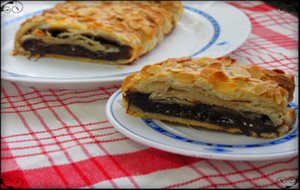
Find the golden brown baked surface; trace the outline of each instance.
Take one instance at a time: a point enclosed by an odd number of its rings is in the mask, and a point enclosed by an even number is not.
[[[291,130],[296,118],[295,111],[288,106],[289,102],[293,99],[293,95],[295,87],[294,77],[280,70],[270,70],[256,65],[240,64],[233,59],[228,57],[224,57],[216,59],[205,57],[203,58],[179,58],[169,59],[160,63],[143,67],[141,71],[126,77],[122,85],[123,99],[129,114],[142,117],[159,119],[198,126],[235,133],[247,133],[247,135],[258,136],[265,138],[273,138],[284,135]],[[185,112],[181,118],[177,113],[169,114],[165,114],[161,109],[168,113],[173,109],[182,110],[180,109],[191,110],[196,113],[198,110],[213,110],[212,115],[208,117],[206,116],[201,119],[193,119],[194,116],[188,116]],[[213,115],[222,117],[223,112],[226,117],[226,122],[236,121],[235,124],[222,128],[223,123],[212,123],[208,120],[217,120]],[[250,127],[248,131],[238,126],[233,126],[238,123],[245,124],[238,119],[243,117],[246,121],[249,117],[248,127]],[[139,104],[140,103],[134,100],[138,99],[149,104],[145,105]],[[148,106],[150,103],[161,108],[153,109]],[[261,126],[253,127],[254,123]],[[181,105],[178,107],[172,105],[174,105]],[[252,126],[253,130],[249,130]]]
[[[15,48],[14,52],[16,55],[56,57],[84,61],[99,63],[120,64],[127,64],[131,63],[139,57],[155,48],[164,38],[164,36],[171,32],[176,26],[183,11],[182,3],[178,1],[170,2],[172,1],[112,1],[69,1],[56,4],[54,8],[44,11],[42,15],[36,16],[25,21],[17,33],[15,40]]]

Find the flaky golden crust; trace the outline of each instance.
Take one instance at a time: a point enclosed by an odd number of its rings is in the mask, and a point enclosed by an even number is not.
[[[98,60],[87,58],[70,57],[75,60],[84,60],[92,62],[116,64],[127,64],[132,62],[139,57],[155,48],[164,38],[164,36],[172,31],[178,22],[183,11],[183,7],[181,2],[141,1],[135,1],[131,2],[127,1],[86,1],[70,1],[60,3],[50,10],[44,11],[42,15],[36,16],[25,21],[17,33],[15,40],[15,54],[19,54],[28,56],[32,54],[21,46],[23,42],[29,39],[34,39],[41,40],[49,44],[61,44],[82,45],[86,48],[93,51],[101,50],[106,51],[114,51],[114,48],[109,48],[100,43],[93,41],[85,36],[87,34],[93,37],[99,37],[116,42],[120,45],[132,47],[130,58],[113,61]],[[63,38],[53,36],[44,30],[58,29],[65,32]],[[46,54],[42,56],[53,57],[63,57],[68,59],[68,56],[54,56],[50,54]]]
[[[150,99],[155,100],[159,100],[163,99],[170,103],[177,103],[191,105],[199,103],[220,106],[240,111],[245,111],[267,115],[271,120],[280,132],[280,135],[286,134],[292,128],[296,118],[295,111],[288,107],[288,103],[293,99],[295,85],[293,77],[279,70],[269,70],[256,65],[238,64],[234,59],[227,57],[218,58],[216,59],[205,57],[203,58],[181,58],[169,59],[160,63],[143,67],[141,71],[125,78],[122,85],[122,90],[125,95],[128,92],[137,92],[150,94]],[[135,114],[141,116],[145,115],[149,116],[149,113],[143,113],[143,111],[135,109]],[[160,116],[160,118],[170,121],[169,116]],[[187,123],[186,119],[178,119],[180,123]],[[196,122],[196,125],[202,126],[201,122]],[[271,134],[272,137],[277,137]]]

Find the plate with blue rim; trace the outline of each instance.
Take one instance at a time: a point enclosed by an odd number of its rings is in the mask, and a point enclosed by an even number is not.
[[[216,131],[208,130],[197,127],[171,123],[157,120],[147,119],[143,119],[138,117],[134,117],[127,114],[125,109],[122,105],[122,94],[121,90],[116,91],[109,99],[106,106],[106,115],[111,124],[121,133],[135,141],[145,145],[165,151],[183,155],[210,159],[233,160],[241,160],[245,161],[258,160],[269,160],[280,159],[294,156],[298,154],[298,92],[298,87],[296,87],[295,97],[293,102],[289,103],[291,107],[296,110],[297,116],[296,122],[292,130],[287,135],[274,139],[268,139],[258,138],[242,135],[232,134]]]
[[[2,50],[1,65],[1,75],[2,79],[16,82],[31,86],[45,88],[56,88],[73,89],[92,88],[96,87],[116,84],[120,84],[124,77],[134,72],[138,71],[145,65],[159,62],[171,57],[184,57],[186,56],[199,57],[205,56],[218,57],[226,55],[238,48],[247,40],[252,28],[251,23],[248,18],[243,12],[227,3],[223,2],[203,1],[205,2],[184,2],[184,12],[180,21],[174,31],[170,34],[153,50],[140,58],[131,65],[123,66],[119,66],[104,64],[97,64],[74,61],[49,58],[41,58],[37,60],[27,58],[20,56],[12,56],[11,53],[13,49],[15,35],[22,22],[31,17],[40,14],[45,10],[51,8],[58,2],[54,1],[22,1],[23,5],[22,12],[16,13],[1,13],[2,18],[1,21],[1,46]]]

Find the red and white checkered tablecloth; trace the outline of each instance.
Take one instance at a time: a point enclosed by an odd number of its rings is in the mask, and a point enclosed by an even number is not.
[[[162,151],[139,144],[119,133],[107,120],[105,113],[105,105],[110,95],[120,87],[115,85],[109,88],[98,88],[91,90],[47,90],[21,86],[15,83],[2,81],[1,96],[1,189],[10,187],[17,188],[145,188],[149,187],[156,188],[283,188],[288,184],[288,180],[298,178],[298,156],[280,160],[264,161],[233,161],[213,160],[183,156]],[[229,2],[233,5],[245,12],[249,17],[253,26],[253,31],[246,43],[230,54],[240,62],[256,64],[269,68],[278,68],[298,76],[298,18],[292,14],[284,13],[261,2],[255,1],[253,2]],[[291,188],[298,188],[297,184]]]

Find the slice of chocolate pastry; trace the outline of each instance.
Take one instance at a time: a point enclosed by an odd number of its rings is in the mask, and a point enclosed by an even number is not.
[[[175,28],[180,18],[183,11],[183,4],[179,1],[169,2],[157,1],[70,1],[57,4],[54,8],[44,11],[42,14],[26,20],[18,31],[15,38],[15,46],[14,55],[20,55],[42,57],[52,57],[82,61],[112,64],[129,64],[142,55],[154,49],[164,38],[168,34]]]
[[[122,85],[123,101],[128,114],[139,117],[157,119],[189,125],[197,126],[209,129],[222,131],[230,133],[237,133],[255,137],[268,138],[274,138],[282,136],[286,134],[293,128],[296,118],[295,110],[289,107],[289,103],[293,98],[295,85],[293,76],[287,74],[280,70],[269,70],[255,65],[241,64],[236,63],[236,60],[228,57],[217,58],[217,59],[205,57],[203,58],[179,58],[169,59],[160,63],[146,66],[139,72],[126,77]]]

